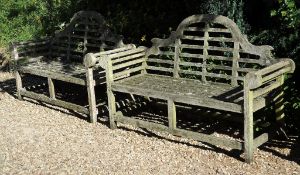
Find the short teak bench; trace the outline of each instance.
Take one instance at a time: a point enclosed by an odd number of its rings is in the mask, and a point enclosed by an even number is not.
[[[89,60],[84,60],[84,56],[88,53],[97,53],[125,46],[122,40],[123,36],[114,34],[110,31],[105,22],[103,17],[99,13],[91,11],[80,11],[73,16],[69,24],[67,24],[63,30],[56,33],[54,37],[47,39],[36,41],[30,41],[15,43],[12,44],[12,55],[15,67],[15,74],[17,89],[17,94],[20,100],[24,96],[41,101],[90,115],[91,122],[96,122],[97,111],[94,88],[96,85],[105,83],[105,73],[102,68],[94,67],[89,66]],[[76,104],[59,99],[56,99],[55,89],[53,80],[59,80],[65,82],[86,86],[87,86],[88,96],[88,107]],[[26,90],[22,85],[22,74],[29,74],[48,78],[49,97],[45,95]]]
[[[264,107],[271,102],[277,104],[283,102],[277,99],[283,94],[280,88],[284,82],[284,74],[294,72],[295,64],[291,59],[274,59],[271,54],[272,46],[253,46],[240,31],[233,21],[224,16],[206,15],[195,15],[187,18],[181,22],[176,31],[171,33],[170,37],[166,39],[152,39],[153,45],[149,50],[144,47],[122,49],[117,53],[104,53],[100,55],[89,54],[90,59],[98,61],[106,71],[107,83],[107,93],[109,102],[110,122],[111,129],[116,127],[116,122],[127,123],[145,128],[163,131],[216,145],[222,145],[235,149],[244,150],[246,162],[252,162],[254,150],[268,140],[268,134],[266,133],[254,138],[253,121],[253,113]],[[244,114],[244,141],[231,140],[202,133],[176,128],[176,107],[175,102]],[[167,100],[169,126],[164,125],[124,116],[121,111],[116,112],[115,99],[115,92],[127,93]],[[282,116],[281,110],[282,106],[275,105],[277,113]],[[281,92],[274,93],[275,89]]]

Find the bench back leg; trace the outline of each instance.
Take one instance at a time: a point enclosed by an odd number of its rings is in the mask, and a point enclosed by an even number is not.
[[[254,150],[253,143],[254,138],[253,127],[253,93],[252,91],[248,89],[244,89],[244,130],[244,146],[245,156],[245,160],[247,163],[251,163],[253,160],[253,154]]]
[[[95,88],[94,90],[95,84],[93,76],[93,70],[92,68],[88,68],[86,73],[87,83],[88,99],[89,105],[90,121],[92,123],[96,123],[97,121],[97,111],[95,95]]]
[[[19,100],[22,100],[22,97],[20,91],[22,88],[22,79],[20,74],[19,71],[16,70],[15,73],[16,84],[17,96]]]

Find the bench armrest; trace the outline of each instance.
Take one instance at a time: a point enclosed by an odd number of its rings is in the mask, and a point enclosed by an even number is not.
[[[85,55],[83,63],[84,64],[86,68],[97,67],[103,67],[101,68],[106,69],[106,60],[108,56],[109,55],[113,55],[111,54],[122,52],[131,49],[135,48],[137,47],[133,44],[127,44],[129,45],[124,45],[124,46],[119,48],[106,51],[102,51],[97,53],[89,53]]]
[[[293,73],[295,69],[295,65],[294,61],[288,58],[284,58],[286,59],[280,59],[276,62],[260,70],[247,73],[244,80],[246,88],[251,89],[255,89],[270,81],[275,79],[280,76],[287,73]]]
[[[108,51],[98,53],[94,54],[92,53],[87,54],[84,60],[84,65],[85,63],[86,68],[97,67],[101,67],[106,70],[106,76],[109,77],[110,81],[112,81],[126,77],[128,77],[134,73],[139,72],[140,72],[146,68],[145,64],[144,64],[146,60],[145,53],[146,55],[146,47],[140,47],[136,48],[136,46],[132,44],[133,45],[128,45],[124,47]]]
[[[42,55],[45,55],[49,53],[50,43],[51,42],[49,38],[44,39],[38,40],[32,41],[34,40],[22,42],[15,42],[10,45],[11,54],[12,58],[12,61],[17,61],[21,59],[27,58],[34,57]]]

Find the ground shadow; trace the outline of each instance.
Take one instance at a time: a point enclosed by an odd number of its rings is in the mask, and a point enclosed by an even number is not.
[[[278,138],[276,139],[272,139],[265,144],[260,147],[261,150],[272,153],[274,155],[283,159],[296,162],[299,166],[300,164],[300,137],[298,136],[289,136],[289,138],[287,139]],[[279,148],[286,148],[290,149],[290,153],[286,155],[277,150],[277,149],[281,149]]]

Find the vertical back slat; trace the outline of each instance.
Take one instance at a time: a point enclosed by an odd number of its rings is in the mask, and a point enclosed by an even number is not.
[[[233,58],[232,63],[232,72],[231,85],[235,86],[238,85],[237,79],[238,77],[238,70],[239,66],[238,61],[240,57],[239,50],[240,46],[239,42],[234,42]]]
[[[71,39],[71,33],[72,32],[68,33],[68,42],[67,55],[67,60],[70,60],[70,55],[71,43],[70,45]]]
[[[85,17],[84,18],[85,25],[84,23],[85,27],[84,35],[84,39],[83,48],[84,46],[83,50],[83,54],[85,55],[87,51],[87,47],[88,39],[87,41],[89,27],[88,24],[88,17],[87,16]]]
[[[178,74],[179,70],[179,64],[180,60],[179,56],[180,52],[180,46],[181,42],[180,39],[177,39],[175,42],[175,46],[174,61],[174,66],[173,77],[178,78],[179,78],[179,72]]]
[[[209,24],[207,23],[205,24],[204,35],[204,40],[203,55],[202,73],[202,81],[206,83],[207,82],[206,77],[207,74],[206,65],[207,64],[206,61],[208,57],[208,50],[209,42],[208,44],[209,35],[208,31],[209,27]]]

